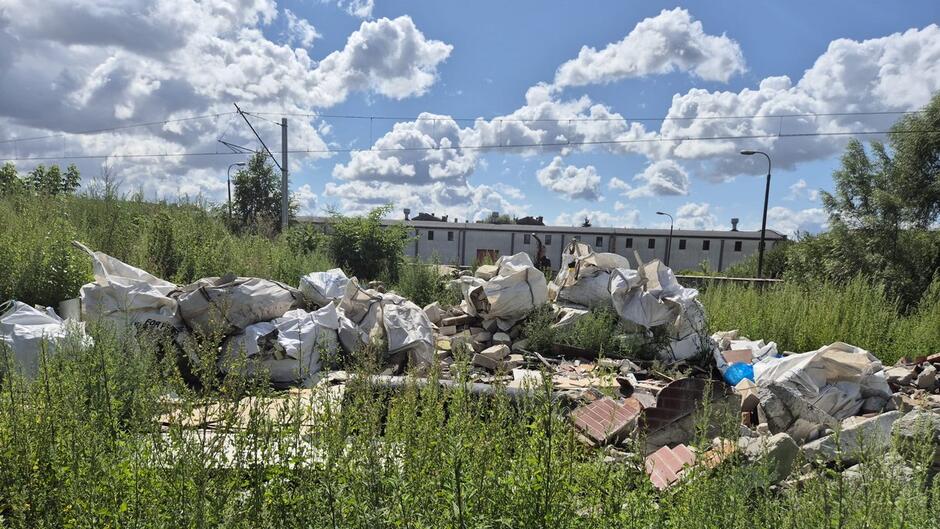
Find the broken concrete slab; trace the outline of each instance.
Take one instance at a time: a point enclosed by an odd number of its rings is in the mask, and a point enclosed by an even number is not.
[[[797,390],[786,383],[780,383],[760,388],[758,392],[760,403],[758,407],[760,422],[766,422],[773,433],[788,433],[797,443],[803,443],[820,437],[826,429],[834,430],[840,426],[839,421],[802,398]]]
[[[497,332],[492,335],[492,342],[495,344],[507,345],[511,345],[512,341],[510,337],[507,333],[501,332]]]
[[[496,361],[502,360],[507,357],[510,353],[510,348],[505,345],[495,345],[485,349],[481,352],[479,354],[486,357]]]
[[[744,446],[741,446],[743,454],[749,461],[759,464],[765,463],[770,465],[770,478],[772,483],[778,483],[784,480],[791,472],[795,461],[799,453],[799,447],[793,438],[785,433],[778,433],[769,437],[743,438],[738,441]]]
[[[439,324],[444,316],[445,312],[441,307],[439,302],[434,302],[422,308],[423,310],[430,321],[435,325]]]
[[[465,314],[461,314],[461,315],[442,318],[439,325],[446,326],[458,326],[468,324],[473,322],[475,318],[472,316]]]
[[[940,470],[940,413],[919,409],[915,409],[902,417],[895,422],[892,429],[893,434],[897,436],[902,451],[907,454],[915,454],[920,442],[932,443],[934,450],[933,467]]]
[[[937,384],[937,368],[930,364],[926,364],[917,376],[916,385],[919,388],[929,392],[936,388]]]
[[[609,397],[604,397],[572,411],[571,418],[574,424],[588,440],[592,445],[601,446],[617,440],[635,427],[637,419],[642,409],[640,403],[634,399],[615,400]]]
[[[895,366],[885,370],[886,379],[891,386],[896,388],[897,387],[909,385],[912,381],[914,377],[914,371],[913,367],[903,366]]]
[[[481,367],[490,371],[497,371],[501,365],[501,361],[484,355],[481,353],[475,353],[472,358],[472,364],[476,366]]]
[[[456,334],[457,330],[456,326],[451,325],[449,326],[442,326],[438,328],[438,333],[443,336],[451,336]]]
[[[847,463],[857,461],[864,450],[883,451],[890,447],[892,427],[897,420],[903,415],[897,411],[892,411],[869,418],[852,417],[843,421],[841,431],[829,435],[806,444],[802,448],[807,459],[827,463],[835,461],[841,454],[841,459]]]

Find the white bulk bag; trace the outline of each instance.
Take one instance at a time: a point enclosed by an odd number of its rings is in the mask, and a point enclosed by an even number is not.
[[[475,292],[472,288],[467,292],[466,300],[471,304],[476,304],[478,314],[490,319],[495,318],[500,328],[506,330],[523,318],[536,307],[547,302],[548,296],[547,283],[544,274],[533,265],[530,257],[525,253],[518,253],[511,256],[500,257],[496,262],[497,271],[494,277],[482,284],[482,298],[485,300],[481,311],[480,299],[474,296]]]
[[[760,386],[768,386],[785,382],[798,390],[803,398],[819,409],[840,420],[858,414],[864,400],[869,397],[891,398],[892,393],[885,376],[881,362],[868,351],[842,342],[837,342],[814,351],[782,357],[766,357],[754,364],[755,382]]]
[[[127,264],[102,252],[94,252],[80,243],[74,242],[76,246],[87,252],[92,257],[94,281],[83,286],[80,291],[82,311],[84,319],[96,319],[101,318],[126,324],[157,322],[178,326],[180,322],[177,312],[177,301],[168,295],[178,286],[158,278],[140,269]]]
[[[229,373],[236,369],[246,376],[256,376],[260,370],[269,373],[271,382],[277,385],[283,385],[303,382],[320,370],[322,351],[333,355],[339,351],[338,331],[339,327],[339,316],[335,304],[330,304],[312,313],[297,308],[272,321],[256,323],[248,326],[242,333],[229,337],[224,344],[220,365],[221,371]]]
[[[335,268],[325,272],[314,272],[306,275],[301,278],[299,287],[307,301],[319,307],[325,306],[331,302],[342,298],[345,292],[349,280],[341,268]]]
[[[85,335],[84,323],[61,319],[51,310],[44,312],[20,302],[13,301],[0,305],[0,341],[10,348],[15,366],[8,366],[12,368],[19,368],[26,377],[34,377],[38,374],[42,358],[42,353],[44,346],[47,359],[54,354],[57,344],[71,334],[77,335],[84,345],[91,345],[91,339]]]
[[[347,287],[347,291],[340,305],[343,314],[355,323],[368,340],[374,342],[386,340],[389,355],[407,350],[409,357],[409,362],[413,367],[428,366],[433,362],[434,352],[434,342],[431,322],[421,308],[412,302],[392,293],[380,293],[371,289],[367,290],[360,287],[356,279],[352,278]]]
[[[595,252],[589,245],[573,240],[562,255],[559,272],[549,286],[549,299],[556,302],[566,302],[589,307],[610,306],[611,302],[609,287],[612,272],[616,269],[625,269],[630,266],[626,258],[615,253]]]
[[[272,320],[301,305],[302,297],[300,291],[279,282],[257,278],[229,276],[221,277],[204,278],[173,293],[179,304],[179,315],[188,326],[195,331],[207,334],[217,330],[226,335],[240,331],[255,323]]]

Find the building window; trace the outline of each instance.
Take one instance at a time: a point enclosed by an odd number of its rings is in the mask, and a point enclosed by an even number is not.
[[[603,244],[603,237],[601,236],[597,236],[595,242],[595,246],[597,247],[601,247]]]
[[[545,245],[550,245],[552,240],[552,235],[550,234],[546,234],[545,237]]]
[[[448,231],[447,240],[449,241],[453,241],[454,239],[454,232],[452,231]]]
[[[626,238],[625,241],[625,248],[632,248],[633,246],[633,239],[631,238]]]
[[[708,251],[710,248],[710,240],[704,240],[702,244],[702,250],[704,251]]]
[[[427,238],[429,241],[434,240],[434,232],[433,230],[429,230],[428,232],[428,236]]]
[[[734,246],[734,251],[736,252],[740,252],[742,249],[742,241],[735,241]]]
[[[654,238],[650,238],[648,241],[648,248],[650,249],[654,249],[655,247],[655,242],[656,242]]]
[[[685,250],[686,248],[686,240],[684,239],[680,239],[679,242],[679,250]]]
[[[530,244],[531,239],[531,235],[527,233],[528,234],[524,234],[523,240],[523,244],[528,245]]]

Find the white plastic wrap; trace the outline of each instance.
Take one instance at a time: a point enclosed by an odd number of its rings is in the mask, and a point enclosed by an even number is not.
[[[549,286],[549,298],[556,303],[571,303],[587,307],[610,306],[611,300],[609,285],[612,273],[617,269],[627,269],[630,265],[625,257],[612,253],[594,252],[592,248],[586,244],[577,241],[573,241],[562,255],[559,272]]]

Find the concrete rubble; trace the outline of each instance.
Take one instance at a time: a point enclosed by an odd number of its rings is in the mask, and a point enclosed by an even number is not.
[[[410,383],[454,386],[464,383],[471,393],[486,398],[504,390],[512,401],[544,393],[561,401],[578,436],[585,444],[642,457],[653,488],[664,489],[682,481],[695,468],[707,470],[730,461],[767,467],[771,484],[789,483],[797,467],[850,469],[873,451],[906,454],[915,439],[928,439],[936,449],[935,470],[940,468],[940,355],[899,361],[886,369],[872,352],[840,341],[803,353],[781,351],[776,342],[749,338],[734,330],[705,335],[705,315],[696,290],[681,286],[670,269],[657,260],[632,267],[622,255],[595,252],[589,246],[574,240],[563,254],[561,266],[550,283],[525,253],[506,256],[469,274],[450,267],[441,268],[461,301],[452,307],[434,301],[423,308],[378,284],[363,285],[339,269],[303,275],[297,288],[261,278],[205,278],[188,285],[174,285],[82,245],[94,262],[95,281],[81,288],[82,320],[102,319],[135,329],[157,328],[172,334],[179,343],[192,336],[219,335],[219,372],[268,377],[273,385],[303,392],[326,383],[339,398],[350,376],[341,371],[329,371],[324,358],[342,358],[367,345],[381,352],[382,369],[371,382],[394,390]],[[534,350],[524,331],[529,314],[546,303],[551,306],[555,328],[567,327],[597,308],[611,309],[619,318],[614,335],[656,348],[650,358],[607,358],[597,352],[558,342],[545,350]],[[169,414],[161,418],[165,425],[210,428],[212,406],[184,416]],[[14,345],[29,336],[7,325],[8,312],[2,321],[3,340]],[[710,448],[694,448],[702,435],[715,438]],[[728,416],[739,430],[726,428]]]

